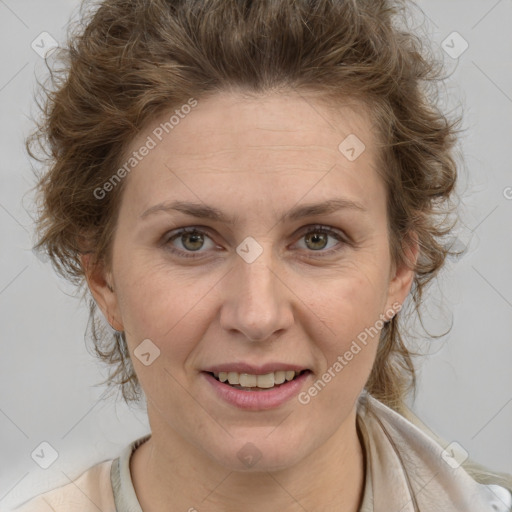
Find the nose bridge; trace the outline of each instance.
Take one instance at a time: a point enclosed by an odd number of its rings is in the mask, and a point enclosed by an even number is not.
[[[236,260],[234,269],[229,279],[227,298],[223,305],[221,320],[225,329],[241,331],[249,340],[255,341],[270,338],[276,332],[287,328],[294,320],[286,290],[279,277],[274,260],[271,247],[266,247],[252,262],[242,256]],[[239,250],[245,248],[240,244]],[[254,250],[253,246],[250,250]]]

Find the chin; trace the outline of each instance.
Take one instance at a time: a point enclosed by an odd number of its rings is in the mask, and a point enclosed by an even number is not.
[[[220,465],[231,471],[242,472],[262,472],[283,470],[293,466],[301,460],[305,455],[300,449],[286,444],[281,440],[276,437],[274,440],[265,439],[265,437],[248,436],[244,436],[244,440],[239,440],[232,437],[232,446],[234,450],[219,452],[210,451],[208,455]]]

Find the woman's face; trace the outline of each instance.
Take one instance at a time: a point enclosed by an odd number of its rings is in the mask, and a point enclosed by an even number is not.
[[[148,413],[154,436],[172,435],[217,463],[234,470],[250,469],[253,456],[257,470],[291,467],[354,421],[356,401],[366,382],[374,362],[382,321],[396,313],[411,287],[412,272],[404,268],[394,269],[390,258],[384,185],[376,171],[376,139],[362,108],[342,106],[335,113],[311,96],[291,94],[248,99],[237,93],[223,93],[198,101],[195,107],[181,109],[172,124],[166,125],[174,111],[158,117],[133,143],[126,159],[137,158],[125,184],[113,246],[111,271],[103,275],[115,291],[111,292],[101,279],[88,281],[100,307],[116,328],[125,331],[134,366],[148,402]],[[205,372],[230,371],[259,375],[279,372],[272,377],[241,377],[244,387],[258,382],[265,390],[239,390]],[[298,381],[266,389],[291,369],[308,370]]]

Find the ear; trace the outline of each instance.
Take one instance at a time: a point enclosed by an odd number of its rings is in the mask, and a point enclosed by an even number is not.
[[[90,291],[96,303],[112,328],[118,331],[123,331],[124,327],[120,319],[117,296],[113,286],[111,273],[106,271],[103,263],[92,264],[92,254],[82,254],[80,257],[86,280]]]
[[[419,252],[419,244],[417,232],[411,231],[404,242],[404,250],[407,261],[398,266],[395,264],[392,265],[392,273],[388,288],[388,294],[387,309],[395,309],[392,305],[398,303],[402,305],[410,291],[415,275],[414,268],[418,258]]]

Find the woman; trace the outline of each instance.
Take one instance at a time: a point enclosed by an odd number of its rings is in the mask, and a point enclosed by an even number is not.
[[[512,477],[491,473],[471,463],[462,449],[429,435],[404,404],[415,383],[412,355],[405,342],[400,310],[410,294],[417,309],[424,289],[442,267],[449,250],[442,243],[454,224],[439,224],[438,215],[448,213],[457,173],[451,153],[458,121],[449,121],[431,102],[424,86],[440,76],[436,63],[421,56],[419,40],[395,25],[403,9],[390,1],[277,0],[257,2],[228,0],[106,0],[87,18],[84,31],[72,37],[64,77],[47,99],[45,121],[28,146],[39,140],[49,148],[49,171],[40,179],[41,205],[39,248],[45,249],[60,272],[90,292],[98,354],[114,366],[110,383],[120,385],[127,401],[144,394],[152,433],[131,443],[117,459],[100,462],[74,482],[32,499],[19,510],[217,511],[479,511],[511,510]],[[101,330],[101,314],[115,331]]]

